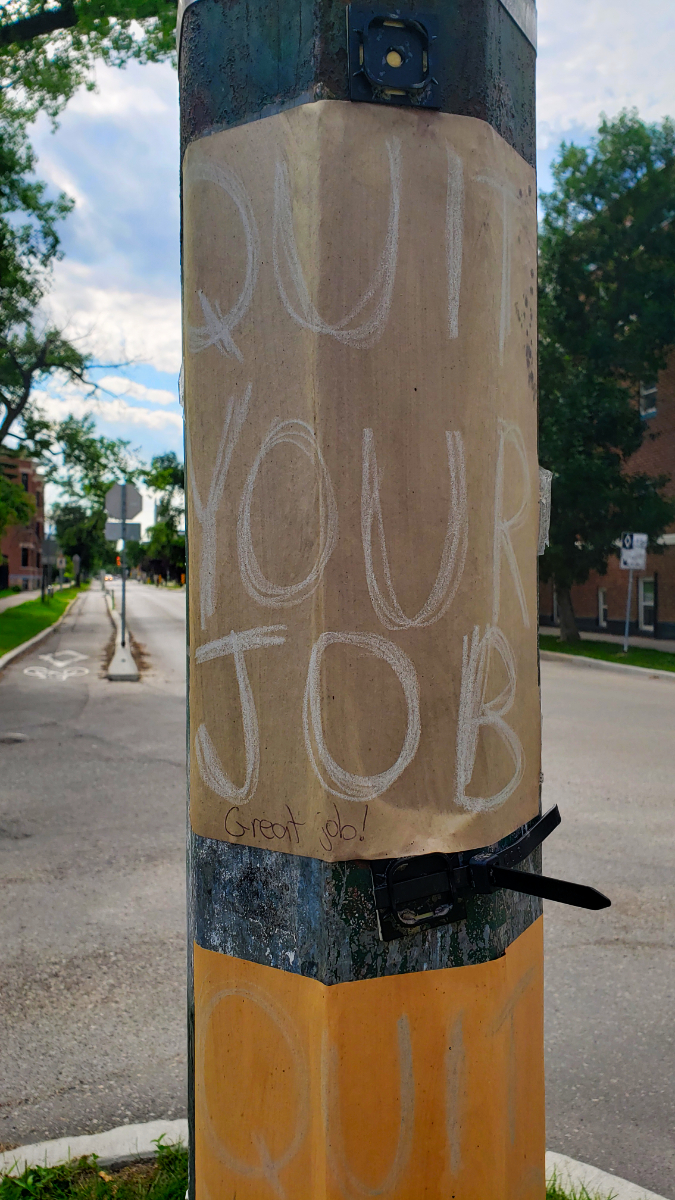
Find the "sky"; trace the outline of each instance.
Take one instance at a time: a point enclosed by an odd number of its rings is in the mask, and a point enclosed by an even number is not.
[[[123,70],[99,68],[96,93],[79,92],[62,115],[56,134],[42,117],[34,130],[39,176],[75,199],[75,209],[62,226],[63,261],[57,265],[49,302],[52,313],[83,346],[91,350],[99,367],[93,373],[103,389],[96,400],[78,390],[49,388],[39,399],[51,416],[92,411],[101,434],[128,439],[144,458],[172,449],[182,458],[182,422],[178,394],[180,351],[178,154],[178,107],[176,74],[169,65],[131,66]],[[539,0],[538,167],[540,190],[550,186],[550,165],[562,138],[586,144],[596,128],[601,111],[612,117],[625,107],[637,107],[641,116],[652,121],[675,113],[675,3],[665,0]],[[144,526],[152,518],[144,511]]]

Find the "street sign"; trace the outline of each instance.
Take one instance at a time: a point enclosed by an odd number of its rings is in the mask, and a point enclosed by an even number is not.
[[[106,495],[105,506],[107,513],[112,517],[118,520],[122,520],[122,504],[123,486],[126,490],[126,520],[135,516],[141,511],[143,502],[140,494],[134,486],[128,483],[124,485],[116,483],[109,490]]]
[[[66,566],[66,558],[61,555],[56,558],[56,566],[58,570],[64,570]]]
[[[122,523],[119,521],[107,521],[105,527],[105,536],[107,540],[115,542],[122,538]],[[126,540],[141,541],[141,527],[140,523],[132,523],[126,522]]]
[[[45,565],[54,565],[58,554],[58,546],[56,540],[52,537],[44,537],[42,545],[42,560]]]
[[[621,554],[620,565],[622,569],[644,571],[646,567],[646,555],[648,540],[648,535],[644,533],[623,533],[621,537]]]

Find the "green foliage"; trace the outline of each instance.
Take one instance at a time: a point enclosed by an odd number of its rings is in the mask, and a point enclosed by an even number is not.
[[[95,433],[95,419],[87,414],[81,418],[70,416],[54,424],[39,417],[26,422],[26,437],[36,457],[40,458],[46,468],[45,477],[50,481],[58,484],[68,499],[82,504],[92,512],[105,509],[105,495],[114,482],[125,480],[132,483],[142,476],[144,467],[130,448],[129,440],[113,439]]]
[[[0,25],[0,88],[11,89],[20,96],[25,110],[30,116],[41,109],[55,117],[80,86],[94,88],[93,71],[97,59],[117,67],[133,60],[143,63],[175,59],[176,0],[64,0],[48,9],[42,0],[9,0],[3,7]]]
[[[546,339],[558,344],[576,365],[587,363],[599,374],[613,373],[629,383],[651,378],[665,365],[667,352],[675,343],[675,123],[668,117],[660,125],[643,123],[636,111],[623,111],[613,122],[603,117],[598,134],[587,149],[562,142],[558,161],[553,165],[554,189],[540,197],[544,212],[540,236],[541,271],[540,320]]]
[[[71,587],[63,591],[56,591],[51,598],[30,600],[0,612],[0,655],[4,654],[25,642],[52,624],[62,616],[70,603],[79,593],[80,589]],[[3,1191],[6,1182],[3,1178],[0,1182],[0,1200],[5,1200],[5,1196],[13,1193]],[[42,1193],[25,1191],[14,1193],[18,1196],[40,1195]]]
[[[586,581],[592,569],[603,574],[623,529],[637,529],[649,534],[651,552],[659,552],[657,538],[675,518],[675,504],[663,491],[668,479],[631,471],[630,460],[647,434],[635,400],[640,380],[654,377],[675,341],[675,129],[671,120],[648,126],[633,113],[622,113],[613,123],[603,118],[598,136],[587,149],[563,143],[553,170],[555,188],[541,197],[544,211],[540,242],[539,349],[540,407],[540,462],[553,472],[550,545],[542,559],[542,578],[554,578],[560,597],[568,597],[569,586]]]
[[[583,1184],[578,1187],[565,1188],[555,1175],[547,1181],[546,1200],[616,1200],[616,1194],[613,1192],[609,1194],[595,1192],[597,1191],[589,1192]]]
[[[179,521],[184,512],[184,466],[179,461],[175,452],[171,451],[155,457],[151,460],[150,468],[144,477],[147,486],[161,493],[157,508],[158,521],[176,532]]]
[[[654,670],[675,671],[675,654],[655,649],[640,647],[631,647],[624,655],[622,642],[604,642],[585,638],[572,644],[562,642],[558,637],[551,635],[540,635],[539,644],[541,650],[573,655],[577,655]]]
[[[11,461],[0,464],[0,539],[4,534],[5,530],[12,525],[26,526],[30,524],[35,513],[35,500],[16,480],[11,468]]]
[[[46,185],[34,177],[35,156],[25,134],[25,116],[0,93],[0,445],[7,444],[7,439],[24,413],[30,411],[31,394],[35,385],[57,372],[65,379],[82,381],[88,360],[39,310],[49,285],[51,269],[59,254],[58,222],[72,209],[72,202],[62,193],[54,200],[46,198]]]
[[[128,1167],[118,1172],[101,1171],[95,1157],[78,1159],[59,1167],[49,1168],[28,1168],[20,1178],[0,1177],[0,1200],[147,1200],[184,1200],[188,1179],[188,1158],[186,1150],[180,1146],[165,1146],[159,1141],[156,1163]]]
[[[105,536],[106,513],[99,509],[92,511],[77,503],[62,503],[54,506],[51,515],[55,523],[57,541],[63,553],[71,557],[77,553],[80,557],[80,573],[88,574],[110,561],[113,551]]]

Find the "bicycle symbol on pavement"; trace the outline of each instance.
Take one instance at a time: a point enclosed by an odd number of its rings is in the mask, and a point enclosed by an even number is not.
[[[74,666],[75,663],[80,662],[88,658],[89,656],[73,650],[65,650],[52,654],[43,654],[38,656],[48,665],[43,666],[33,665],[24,668],[24,674],[44,680],[51,679],[63,682],[70,678],[89,674],[89,669],[81,666]]]

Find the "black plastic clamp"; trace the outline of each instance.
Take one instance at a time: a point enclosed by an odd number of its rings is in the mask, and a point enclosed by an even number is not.
[[[594,888],[512,868],[526,859],[561,822],[559,807],[555,806],[531,825],[525,834],[500,851],[465,852],[457,854],[429,854],[415,857],[373,861],[371,865],[376,906],[383,940],[392,940],[415,928],[431,928],[463,919],[466,914],[466,901],[471,895],[492,893],[499,889],[508,889],[587,909],[598,910],[609,906],[612,901]]]

